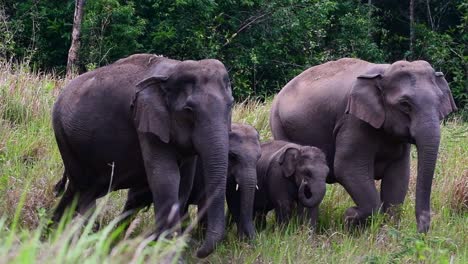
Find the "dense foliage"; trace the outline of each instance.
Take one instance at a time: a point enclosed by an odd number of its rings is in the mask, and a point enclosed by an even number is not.
[[[90,70],[112,62],[119,58],[138,52],[156,53],[178,59],[218,58],[223,61],[230,71],[236,98],[240,99],[250,96],[262,98],[275,93],[293,77],[308,67],[345,56],[356,57],[375,62],[391,62],[401,59],[415,60],[422,59],[429,61],[436,69],[445,72],[458,105],[462,107],[467,105],[468,99],[466,75],[468,68],[466,51],[468,11],[468,4],[462,0],[415,0],[415,18],[413,52],[410,51],[409,1],[369,0],[196,0],[147,0],[135,1],[113,0],[93,0],[86,3],[79,63],[81,71]],[[65,70],[73,20],[74,1],[1,0],[0,9],[0,57],[9,60],[25,60],[34,64],[36,68],[47,71],[52,69],[59,73]]]

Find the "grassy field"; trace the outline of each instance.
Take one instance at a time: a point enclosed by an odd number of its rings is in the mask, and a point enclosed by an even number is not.
[[[100,200],[97,212],[92,217],[101,223],[100,231],[92,233],[92,224],[86,224],[79,218],[64,220],[56,230],[44,231],[47,220],[57,200],[53,193],[53,185],[61,176],[63,168],[50,125],[51,106],[65,81],[51,75],[32,73],[27,66],[1,64],[0,72],[0,263],[114,263],[169,262],[180,254],[190,262],[200,261],[192,257],[199,242],[183,237],[155,242],[145,238],[153,227],[152,210],[140,214],[132,227],[130,238],[123,239],[122,229],[118,227],[116,218],[123,206],[126,191],[115,192]],[[328,185],[325,199],[321,206],[318,230],[314,235],[307,227],[294,222],[282,229],[275,226],[271,214],[266,231],[259,233],[254,242],[240,241],[236,238],[235,226],[228,230],[226,239],[206,261],[210,263],[369,263],[468,263],[468,123],[456,116],[445,122],[442,128],[442,140],[432,194],[433,223],[429,235],[417,235],[414,212],[414,195],[416,163],[412,162],[410,190],[402,209],[402,216],[399,222],[389,220],[380,215],[374,217],[367,228],[350,232],[343,229],[343,214],[345,209],[353,204],[348,194],[338,185]],[[271,137],[268,127],[269,103],[244,102],[236,105],[233,112],[233,121],[244,122],[254,125],[260,131],[263,141]],[[414,151],[412,156],[413,162],[417,156]]]

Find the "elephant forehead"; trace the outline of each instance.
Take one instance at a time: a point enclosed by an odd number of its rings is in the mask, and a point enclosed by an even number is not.
[[[418,74],[432,74],[434,73],[434,69],[432,68],[430,64],[425,61],[416,61],[412,62],[404,61],[398,61],[394,63],[389,67],[388,67],[384,74],[384,76],[394,76],[400,74],[400,73],[413,74],[417,75]]]
[[[402,97],[406,97],[414,99],[423,98],[431,99],[441,95],[441,91],[437,87],[435,83],[435,76],[427,70],[421,69],[417,69],[411,71],[405,70],[395,71],[391,76],[387,76],[380,82],[383,88],[387,97],[391,101],[393,100],[398,101]]]
[[[246,135],[246,136],[255,138],[258,134],[257,130],[253,127],[249,125],[246,124],[232,123],[231,129],[233,134],[237,134],[238,136],[242,135]]]
[[[177,65],[177,70],[180,71],[188,72],[192,72],[198,75],[201,74],[205,75],[206,74],[210,75],[213,74],[220,74],[222,75],[227,74],[227,71],[223,64],[220,61],[212,59],[207,59],[209,60],[204,60],[198,61],[190,60],[184,61]]]

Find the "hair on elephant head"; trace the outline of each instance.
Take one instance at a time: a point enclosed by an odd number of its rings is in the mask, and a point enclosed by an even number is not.
[[[457,109],[446,80],[441,72],[436,72],[427,61],[399,61],[389,65],[372,65],[368,72],[357,77],[351,90],[346,111],[374,127],[378,129],[382,129],[387,133],[410,143],[416,144],[418,151],[418,173],[416,197],[416,213],[418,221],[418,230],[425,233],[429,227],[430,209],[429,203],[432,181],[438,150],[440,138],[440,126],[439,121]]]
[[[276,161],[280,165],[283,176],[294,182],[298,189],[298,197],[300,202],[307,207],[315,207],[321,202],[325,194],[326,188],[326,180],[329,170],[326,161],[325,156],[321,150],[315,147],[307,146],[302,146],[295,144],[288,144],[282,148],[276,153],[277,157]]]

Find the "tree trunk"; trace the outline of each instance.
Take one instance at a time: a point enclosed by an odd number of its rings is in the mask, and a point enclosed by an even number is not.
[[[69,50],[67,63],[66,78],[70,78],[74,75],[76,66],[78,59],[78,54],[80,47],[80,42],[81,28],[82,20],[84,13],[84,7],[86,0],[75,0],[75,6],[73,26],[72,34],[72,38],[71,45]]]
[[[372,11],[372,0],[368,0],[368,18],[369,22],[368,31],[368,36],[371,37],[371,25],[372,21],[371,23]]]
[[[434,25],[431,12],[430,8],[430,4],[429,1],[431,0],[426,0],[426,6],[427,10],[428,22],[431,27],[432,30],[434,30]]]
[[[413,54],[414,36],[414,0],[410,0],[409,10],[410,14],[410,53],[409,58],[412,59],[413,59]]]

